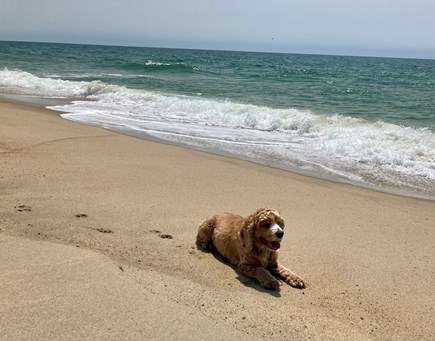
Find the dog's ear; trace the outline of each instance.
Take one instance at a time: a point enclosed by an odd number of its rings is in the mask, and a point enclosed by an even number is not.
[[[256,223],[255,219],[250,219],[251,217],[250,215],[245,221],[240,231],[240,235],[242,243],[242,246],[246,253],[251,253],[253,246],[254,231]]]
[[[254,213],[247,217],[244,222],[240,231],[240,235],[242,242],[243,249],[248,253],[252,253],[251,252],[253,248],[254,240],[254,233],[256,226],[259,222],[260,213],[265,209],[259,209]]]

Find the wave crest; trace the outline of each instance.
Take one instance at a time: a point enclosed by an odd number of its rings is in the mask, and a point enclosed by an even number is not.
[[[105,83],[101,81],[93,81],[89,82],[83,81],[72,81],[59,79],[38,77],[28,72],[16,70],[9,70],[6,68],[0,72],[0,87],[5,89],[8,93],[21,95],[38,96],[50,98],[81,99],[106,93],[119,91],[122,87]]]
[[[122,64],[122,68],[127,71],[142,72],[151,72],[155,73],[160,72],[165,72],[188,73],[193,73],[201,70],[197,67],[184,63],[171,63],[155,62],[151,60],[146,61],[148,62],[142,63],[130,62]]]

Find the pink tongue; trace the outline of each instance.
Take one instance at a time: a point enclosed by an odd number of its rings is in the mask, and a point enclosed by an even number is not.
[[[280,244],[279,242],[271,241],[268,243],[268,247],[273,250],[276,250],[280,248]]]

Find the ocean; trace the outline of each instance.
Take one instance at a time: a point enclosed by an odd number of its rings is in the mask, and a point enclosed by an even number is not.
[[[153,138],[192,148],[230,156],[315,177],[353,184],[385,192],[435,200],[435,60],[401,59],[243,52],[148,48],[14,42],[0,42],[0,93],[1,97],[38,103],[60,112],[65,119],[91,124],[147,138]]]

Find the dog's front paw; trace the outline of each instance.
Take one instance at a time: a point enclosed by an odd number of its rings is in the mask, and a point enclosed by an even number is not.
[[[262,286],[267,289],[276,291],[278,290],[280,286],[280,282],[278,280],[274,279],[269,281],[268,281],[264,283],[261,283]]]
[[[293,287],[298,288],[304,288],[305,286],[304,280],[300,277],[296,275],[289,275],[285,280],[286,283]]]

